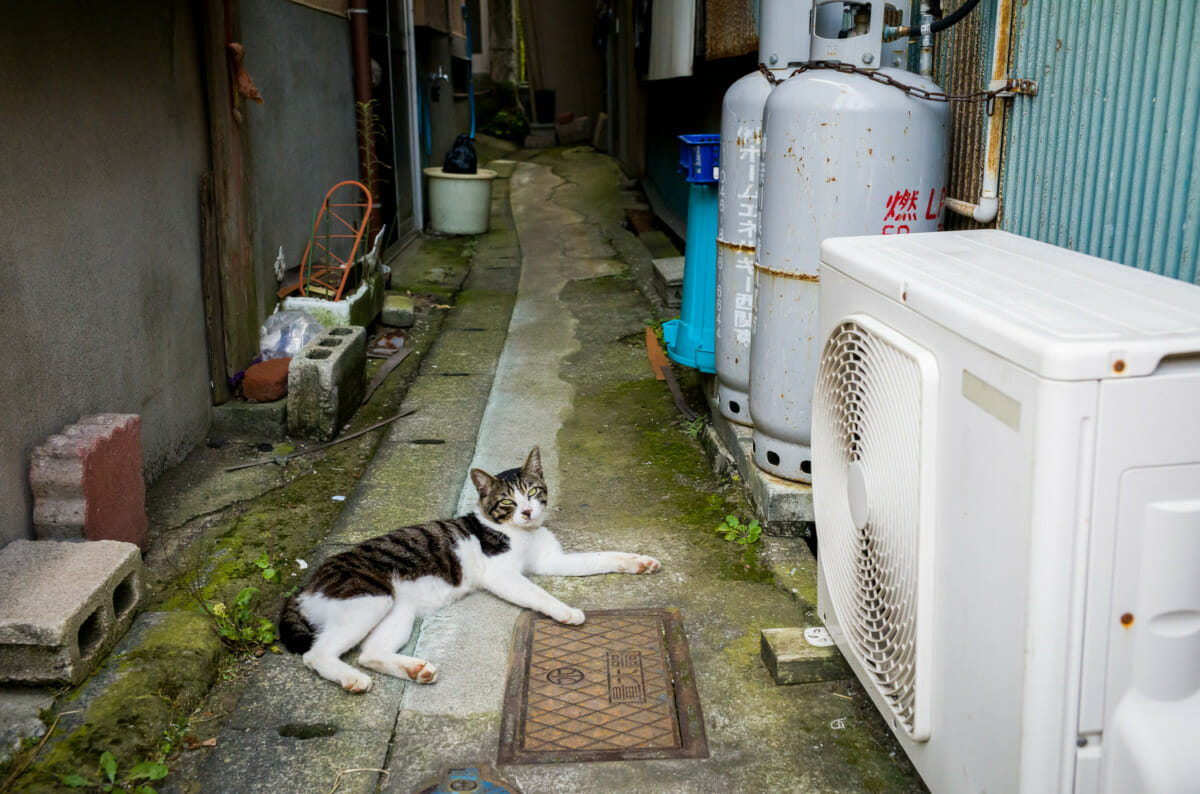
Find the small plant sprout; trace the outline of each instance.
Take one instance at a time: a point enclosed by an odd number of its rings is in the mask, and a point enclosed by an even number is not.
[[[724,521],[716,527],[715,531],[723,536],[726,541],[747,545],[757,542],[761,533],[761,527],[757,519],[753,519],[747,524],[743,524],[735,515],[727,515]]]
[[[278,572],[273,566],[266,551],[259,558],[255,560],[255,565],[260,569],[263,579],[267,581],[273,581],[278,577]]]
[[[251,607],[259,592],[257,587],[245,587],[238,593],[231,606],[220,602],[210,603],[207,610],[215,622],[218,635],[228,647],[236,652],[253,652],[264,646],[269,646],[276,641],[276,629],[272,622],[257,615]]]
[[[152,781],[161,779],[169,773],[167,766],[158,761],[145,761],[136,765],[124,775],[118,775],[118,766],[115,758],[110,751],[104,751],[99,758],[99,771],[102,776],[99,782],[94,779],[88,779],[76,773],[65,775],[61,778],[63,784],[72,788],[87,788],[104,792],[132,792],[132,794],[157,794],[156,790],[150,786],[138,781]]]

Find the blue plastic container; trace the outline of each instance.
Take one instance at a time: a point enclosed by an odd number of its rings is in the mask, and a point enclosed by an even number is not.
[[[719,179],[719,170],[720,136],[716,134],[693,134],[678,136],[681,142],[680,151],[680,164],[687,175],[687,181],[691,183],[717,183]],[[689,228],[691,208],[689,203]]]
[[[717,232],[718,228],[718,201],[719,135],[683,135],[680,162],[688,173],[689,191],[687,238],[685,246],[685,265],[680,318],[663,324],[663,333],[668,356],[679,364],[708,373],[715,373],[715,312]]]

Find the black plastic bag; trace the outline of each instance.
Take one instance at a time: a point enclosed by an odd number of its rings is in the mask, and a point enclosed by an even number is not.
[[[471,137],[464,133],[457,136],[453,145],[447,153],[442,167],[445,173],[472,174],[477,173],[477,157]]]

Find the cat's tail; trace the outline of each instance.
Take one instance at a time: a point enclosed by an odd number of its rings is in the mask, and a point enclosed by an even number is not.
[[[305,653],[312,647],[314,634],[314,627],[302,614],[294,596],[290,596],[285,603],[278,621],[279,636],[284,646],[292,653]]]

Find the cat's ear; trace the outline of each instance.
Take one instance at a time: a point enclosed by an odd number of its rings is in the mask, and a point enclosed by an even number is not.
[[[539,447],[534,446],[530,452],[523,467],[524,472],[533,475],[539,479],[543,479],[543,472]]]
[[[498,482],[496,478],[481,469],[476,468],[470,471],[470,478],[480,496],[482,496],[491,491]]]

